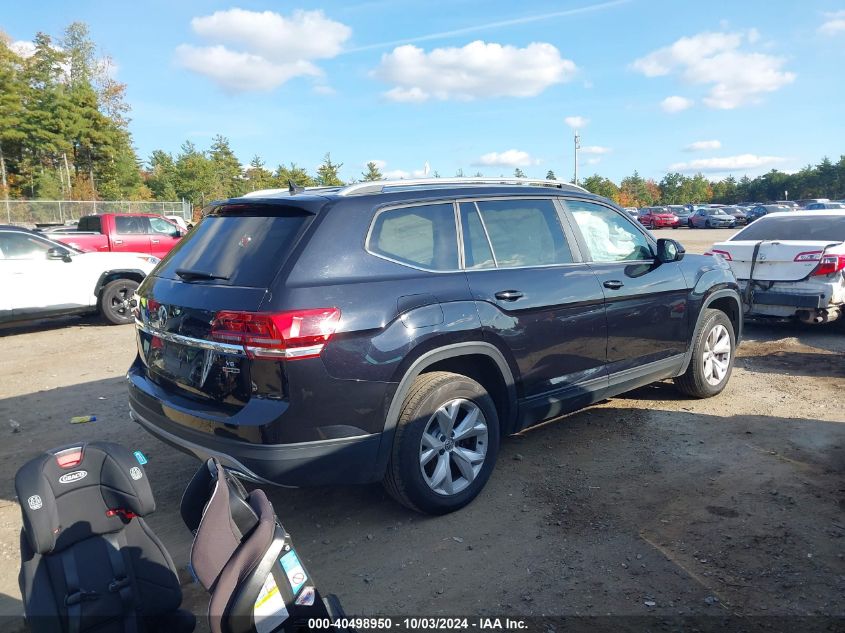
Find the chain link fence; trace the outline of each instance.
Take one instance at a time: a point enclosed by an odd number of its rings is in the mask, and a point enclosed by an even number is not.
[[[29,226],[49,224],[63,224],[75,221],[86,215],[110,213],[142,213],[180,216],[191,222],[192,212],[191,204],[186,201],[176,202],[122,201],[62,201],[40,200],[0,200],[0,222],[4,221],[10,224]]]

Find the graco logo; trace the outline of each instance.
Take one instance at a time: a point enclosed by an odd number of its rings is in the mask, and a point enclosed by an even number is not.
[[[134,480],[140,480],[143,476],[141,469],[138,467],[132,467],[129,471],[130,476]]]
[[[35,510],[41,509],[43,504],[40,495],[33,495],[28,498],[27,502],[30,509]]]
[[[79,470],[81,471],[76,471],[62,475],[59,479],[59,483],[64,484],[73,483],[82,479],[86,477],[88,473],[84,470]]]

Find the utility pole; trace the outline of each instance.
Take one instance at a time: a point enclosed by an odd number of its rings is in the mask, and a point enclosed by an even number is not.
[[[578,185],[578,152],[580,148],[580,135],[576,129],[574,132],[574,184]]]

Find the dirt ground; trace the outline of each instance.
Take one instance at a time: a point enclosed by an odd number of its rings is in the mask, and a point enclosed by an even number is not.
[[[437,519],[414,514],[395,504],[379,486],[266,491],[322,591],[337,593],[350,614],[503,615],[845,615],[845,327],[748,326],[730,383],[721,397],[698,401],[682,400],[668,382],[644,388],[505,440],[493,476],[478,500],[460,512]],[[145,452],[159,510],[148,519],[181,568],[187,564],[190,538],[178,515],[179,496],[198,463],[148,435],[128,419],[123,375],[134,354],[133,328],[100,326],[94,319],[70,319],[0,332],[0,617],[1,630],[18,630],[22,606],[17,585],[19,510],[14,500],[13,477],[19,465],[43,449],[83,439],[105,438]],[[664,231],[699,252],[729,231]],[[197,585],[185,586],[187,604],[202,614],[206,599]],[[71,415],[96,414],[94,424],[69,425]]]

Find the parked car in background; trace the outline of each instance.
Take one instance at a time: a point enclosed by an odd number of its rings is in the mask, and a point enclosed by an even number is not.
[[[678,218],[679,222],[679,226],[688,226],[687,222],[689,217],[692,213],[692,211],[687,209],[684,205],[668,205],[667,210],[673,214]]]
[[[845,307],[845,210],[821,210],[798,213],[782,212],[769,214],[740,231],[725,242],[714,244],[709,254],[721,256],[729,263],[739,282],[747,315],[763,317],[796,318],[806,323],[822,323],[842,318]]]
[[[83,216],[79,221],[76,231],[57,234],[55,239],[81,251],[118,252],[132,252],[149,254],[160,258],[167,254],[187,232],[158,214],[107,214]]]
[[[670,228],[677,229],[680,225],[679,219],[665,207],[647,207],[640,210],[638,218],[641,223],[646,227],[650,229],[665,228]]]
[[[635,218],[635,219],[639,217],[639,209],[635,207],[624,207],[624,211],[626,211],[631,217]]]
[[[799,208],[799,204],[795,201],[785,200],[779,200],[774,202],[774,204],[791,207],[792,209],[796,209]]]
[[[835,202],[820,202],[812,203],[808,204],[805,208],[807,210],[828,210],[845,209],[845,203],[839,202],[833,201]]]
[[[747,213],[747,223],[750,223],[770,213],[783,212],[789,212],[793,210],[792,207],[785,205],[755,205]]]
[[[490,478],[501,437],[642,385],[671,377],[687,396],[708,397],[721,392],[729,378],[742,322],[737,285],[727,263],[699,255],[686,255],[677,241],[655,238],[620,208],[571,184],[554,181],[447,179],[368,182],[287,192],[253,192],[242,198],[213,203],[203,218],[139,288],[138,355],[127,375],[131,416],[155,436],[199,458],[215,455],[227,467],[246,478],[296,486],[383,482],[389,493],[408,507],[437,515],[469,504]]]
[[[794,201],[797,203],[798,207],[803,209],[808,207],[808,205],[818,203],[823,203],[830,202],[830,199],[826,198],[817,198],[815,199],[805,199]]]
[[[688,219],[688,224],[689,228],[733,228],[737,225],[735,218],[719,208],[706,207],[697,209]]]
[[[747,209],[737,206],[732,205],[728,206],[721,207],[723,211],[734,218],[737,225],[743,225],[747,224]]]
[[[149,254],[82,252],[48,238],[44,235],[18,227],[0,225],[0,324],[48,317],[99,312],[107,322],[114,324],[130,323],[134,320],[130,303],[138,286],[160,260]]]

